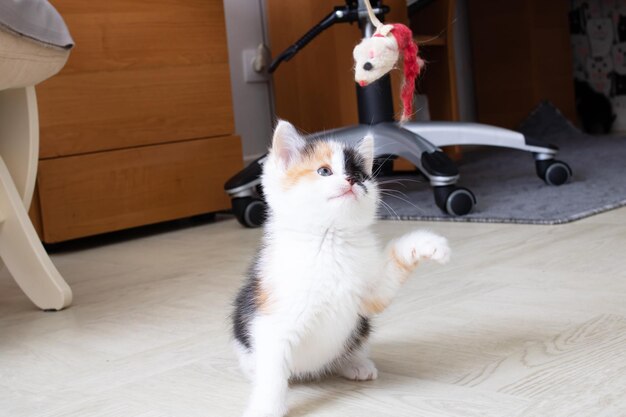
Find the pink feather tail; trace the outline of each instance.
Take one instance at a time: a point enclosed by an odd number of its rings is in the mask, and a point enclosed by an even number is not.
[[[403,105],[403,109],[401,121],[406,121],[411,118],[413,111],[413,99],[415,88],[415,81],[420,72],[423,62],[418,56],[418,46],[413,40],[412,31],[406,26],[402,24],[393,24],[393,29],[391,32],[395,38],[404,61],[404,79],[401,91],[401,97]]]

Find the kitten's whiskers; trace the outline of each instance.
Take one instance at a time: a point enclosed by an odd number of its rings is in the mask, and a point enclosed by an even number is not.
[[[382,200],[380,200],[380,202],[382,205],[388,212],[391,215],[393,211],[393,215],[395,215],[396,219],[396,220],[400,220],[400,217],[390,205],[386,203]]]
[[[410,197],[404,193],[398,190],[390,189],[381,189],[380,192],[383,195],[396,198],[410,205],[419,211],[419,212],[424,213],[425,211],[421,208],[419,207],[409,200]],[[403,197],[393,194],[393,192],[397,193],[403,196]],[[407,198],[402,198],[405,197]]]

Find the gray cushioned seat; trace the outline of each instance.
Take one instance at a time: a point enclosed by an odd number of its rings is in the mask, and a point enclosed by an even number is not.
[[[53,6],[47,0],[2,0],[0,3],[0,25],[5,29],[25,37],[53,46],[69,49],[75,44],[62,18]]]
[[[65,65],[74,42],[65,23],[54,7],[45,0],[0,0],[0,75],[0,89],[15,88],[36,84],[54,75]]]

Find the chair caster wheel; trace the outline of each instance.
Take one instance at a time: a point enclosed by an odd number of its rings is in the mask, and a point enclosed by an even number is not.
[[[236,198],[232,200],[232,204],[233,212],[240,224],[246,227],[251,228],[260,227],[264,222],[266,218],[266,206],[263,200],[249,197],[243,198]]]
[[[439,186],[433,187],[435,201],[438,207],[443,211],[454,216],[460,216],[465,215],[472,211],[473,208],[476,203],[476,199],[473,193],[469,189],[464,188],[452,185],[448,186]]]
[[[572,170],[567,163],[557,160],[550,159],[548,160],[536,160],[536,167],[537,175],[549,185],[559,186],[567,182],[572,177]]]

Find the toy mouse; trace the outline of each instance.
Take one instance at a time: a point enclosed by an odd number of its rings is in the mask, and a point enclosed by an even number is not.
[[[393,69],[401,56],[404,62],[403,69],[404,77],[401,92],[403,107],[401,121],[408,121],[412,115],[413,98],[415,87],[415,81],[425,63],[418,56],[418,48],[413,39],[412,31],[404,24],[384,24],[376,17],[368,0],[365,1],[369,17],[376,30],[372,37],[363,39],[353,50],[353,55],[355,63],[355,81],[363,87],[379,79]]]

